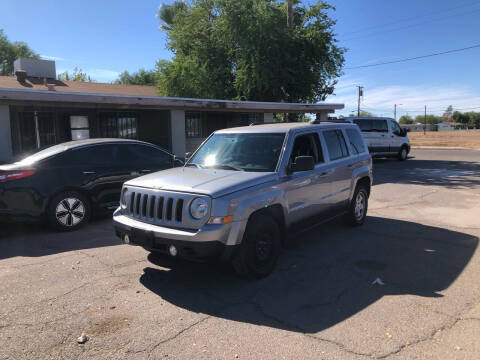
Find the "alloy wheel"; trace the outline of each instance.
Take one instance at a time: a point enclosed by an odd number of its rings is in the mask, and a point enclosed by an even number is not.
[[[355,214],[355,218],[357,221],[361,221],[364,216],[365,212],[366,204],[366,199],[365,194],[361,191],[360,190],[357,194],[355,201],[355,205],[354,210]]]
[[[62,225],[68,227],[75,226],[82,222],[85,217],[85,207],[82,201],[77,198],[70,197],[62,200],[57,205],[55,213],[57,221]]]

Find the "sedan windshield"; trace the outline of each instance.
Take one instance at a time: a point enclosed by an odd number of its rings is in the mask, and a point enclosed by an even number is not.
[[[219,169],[243,171],[271,172],[275,171],[285,136],[283,133],[249,133],[227,134],[214,134],[209,138],[189,161],[185,166],[194,165],[200,167],[215,168]]]

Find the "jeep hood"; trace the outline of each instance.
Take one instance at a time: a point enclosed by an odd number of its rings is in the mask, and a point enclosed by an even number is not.
[[[124,184],[132,186],[165,190],[183,192],[203,194],[211,196],[215,198],[250,187],[274,180],[277,176],[276,173],[238,171],[214,169],[202,169],[187,167],[180,167],[157,172],[130,180]]]

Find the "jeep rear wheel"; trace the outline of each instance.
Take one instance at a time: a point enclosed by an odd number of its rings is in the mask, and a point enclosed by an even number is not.
[[[249,219],[243,240],[237,253],[233,259],[232,264],[236,272],[241,275],[256,278],[262,278],[270,274],[275,267],[281,248],[281,236],[278,224],[268,214],[257,214]]]
[[[362,184],[358,184],[356,189],[354,195],[350,204],[349,210],[347,214],[347,222],[352,226],[358,226],[363,224],[365,220],[367,214],[368,206],[368,192],[366,186]]]

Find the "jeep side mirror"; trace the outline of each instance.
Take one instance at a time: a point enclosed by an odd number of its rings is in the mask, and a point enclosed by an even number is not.
[[[185,159],[187,162],[192,155],[192,152],[186,152],[185,155]]]
[[[291,164],[291,172],[308,171],[313,170],[315,166],[314,159],[312,156],[299,156],[295,158],[295,162]]]

